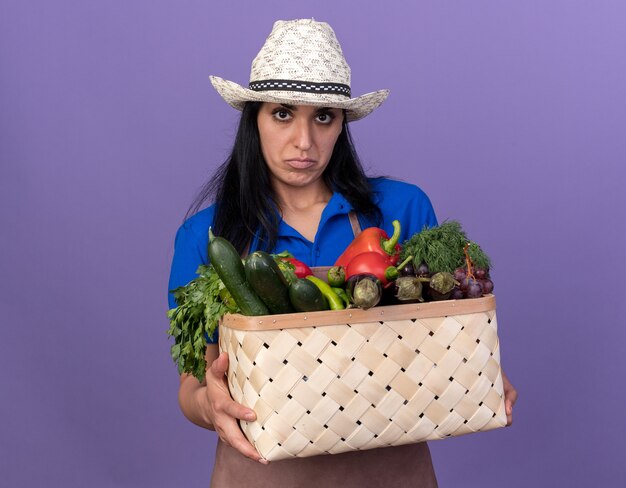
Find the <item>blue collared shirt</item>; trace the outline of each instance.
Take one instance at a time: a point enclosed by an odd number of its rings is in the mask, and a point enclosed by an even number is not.
[[[314,241],[312,243],[284,221],[279,222],[277,245],[272,252],[279,252],[287,250],[298,259],[311,266],[331,266],[354,238],[348,215],[354,209],[341,193],[335,192],[323,211]],[[371,178],[370,183],[374,192],[374,198],[382,213],[383,220],[380,225],[390,236],[393,232],[392,221],[398,219],[401,224],[400,244],[425,226],[431,227],[437,225],[437,220],[429,198],[420,188],[412,184],[385,178]],[[174,254],[169,281],[169,291],[184,285],[197,276],[196,271],[199,265],[207,263],[208,228],[212,225],[215,207],[212,205],[191,217],[182,224],[176,235]],[[375,224],[359,216],[361,228],[366,228]],[[255,236],[250,247],[250,253],[258,248],[258,240]],[[169,307],[174,308],[176,304],[170,292],[169,297]],[[217,333],[213,339],[217,342]]]

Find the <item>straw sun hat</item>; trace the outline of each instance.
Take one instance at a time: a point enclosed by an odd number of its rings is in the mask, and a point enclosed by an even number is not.
[[[308,19],[287,21],[277,21],[260,51],[253,61],[248,88],[216,76],[210,76],[211,82],[222,98],[235,109],[242,110],[247,101],[255,101],[299,105],[309,105],[345,109],[347,121],[353,121],[363,118],[377,108],[388,96],[389,90],[380,90],[351,99],[350,85],[351,72],[332,28],[326,23]]]

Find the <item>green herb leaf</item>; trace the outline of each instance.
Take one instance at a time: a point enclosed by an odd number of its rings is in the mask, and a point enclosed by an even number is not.
[[[285,258],[293,258],[294,256],[287,250],[285,250],[280,253],[271,255],[276,259]]]
[[[206,335],[212,338],[222,316],[227,312],[236,313],[240,311],[212,266],[200,265],[197,271],[198,277],[193,280],[186,285],[172,290],[177,306],[166,313],[171,323],[166,334],[175,339],[170,351],[172,358],[177,365],[179,374],[186,373],[193,374],[200,382],[204,379],[207,365],[205,360],[206,344]]]
[[[453,273],[456,268],[464,266],[465,262],[464,247],[470,241],[469,251],[470,258],[475,266],[486,268],[490,267],[490,259],[476,243],[469,240],[458,221],[447,221],[438,226],[425,228],[412,236],[402,244],[401,261],[408,256],[414,256],[414,263],[417,267],[423,262],[428,265],[430,273],[444,272]]]
[[[294,282],[298,279],[295,272],[295,265],[283,259],[280,259],[281,255],[285,254],[288,251],[283,251],[283,253],[276,255],[272,255],[282,273],[287,281],[288,284],[292,284]],[[286,257],[292,257],[291,255]]]

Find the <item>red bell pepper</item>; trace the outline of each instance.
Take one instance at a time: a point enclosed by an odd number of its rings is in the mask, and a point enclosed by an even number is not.
[[[388,234],[382,229],[374,227],[364,229],[352,242],[344,251],[335,263],[335,266],[342,266],[347,267],[354,257],[360,254],[374,252],[387,259],[390,265],[395,265],[399,260],[401,247],[398,243],[400,235],[400,224],[397,219],[392,222],[394,229],[393,235],[389,238]]]
[[[295,266],[294,272],[298,278],[304,278],[313,274],[312,270],[304,263],[293,257],[281,257],[280,259],[290,263]]]
[[[376,252],[365,252],[358,255],[354,256],[345,269],[346,280],[355,275],[364,274],[372,274],[376,276],[384,287],[399,276],[399,269],[406,265],[413,257],[409,257],[397,267],[392,264],[390,257]]]

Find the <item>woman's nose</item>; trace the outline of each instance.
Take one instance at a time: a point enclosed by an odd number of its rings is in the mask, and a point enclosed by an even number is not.
[[[303,120],[298,122],[295,127],[294,141],[297,148],[303,151],[306,151],[310,149],[312,145],[312,127],[308,121]]]

